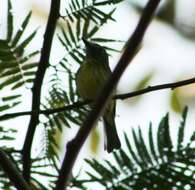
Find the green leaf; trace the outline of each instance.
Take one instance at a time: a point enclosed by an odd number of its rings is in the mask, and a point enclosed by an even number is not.
[[[158,157],[157,153],[155,149],[155,146],[153,138],[155,138],[153,136],[152,123],[150,123],[149,128],[148,137],[149,135],[149,141],[150,149],[152,154],[151,154],[156,162],[158,163]]]
[[[32,33],[25,39],[20,43],[22,44],[18,45],[18,42],[23,34],[29,22],[31,16],[31,12],[26,16],[20,28],[13,37],[13,23],[12,8],[11,1],[9,0],[8,3],[8,15],[7,24],[8,28],[7,29],[7,38],[9,38],[9,40],[0,40],[0,71],[1,73],[0,78],[2,78],[1,82],[0,83],[0,89],[4,88],[10,85],[12,85],[11,89],[13,90],[20,87],[24,84],[29,82],[33,78],[29,78],[35,75],[35,64],[33,62],[32,64],[28,62],[32,57],[36,56],[39,52],[40,51],[35,51],[27,55],[26,56],[24,50],[34,37],[36,33],[36,30]]]
[[[21,37],[25,30],[27,26],[27,24],[28,24],[32,14],[31,10],[24,20],[20,28],[17,32],[14,38],[13,37],[12,46],[16,46]]]
[[[159,125],[158,132],[157,140],[158,142],[158,148],[160,155],[161,158],[163,159],[165,155],[169,155],[168,158],[168,159],[170,158],[171,160],[172,154],[172,149],[173,147],[169,131],[169,118],[168,113],[161,121]]]
[[[11,140],[15,140],[15,138],[13,137],[4,135],[4,136],[1,137],[1,140],[6,140],[10,141]]]
[[[14,67],[9,69],[8,69],[3,72],[2,73],[0,76],[0,78],[6,77],[12,75],[16,75],[19,71],[20,73],[20,68],[18,67]],[[14,64],[15,66],[15,63]]]
[[[36,62],[32,63],[28,63],[23,65],[21,65],[21,69],[24,70],[28,70],[34,68],[36,68],[38,65],[38,63]]]
[[[101,42],[99,43],[104,42],[104,43],[111,42],[124,42],[122,41],[113,39],[103,38],[92,38],[91,41],[97,42]]]
[[[10,77],[5,80],[4,82],[0,83],[0,89],[3,89],[4,87],[8,87],[7,86],[12,84],[16,82],[17,81],[21,80],[22,78],[22,76],[20,75],[14,75]]]
[[[7,17],[7,41],[10,41],[12,37],[13,31],[13,12],[11,0],[8,0],[8,8],[7,12],[8,10]]]
[[[106,1],[102,1],[95,3],[94,4],[94,5],[99,6],[108,5],[113,4],[117,4],[125,0],[104,0]]]
[[[125,134],[124,133],[125,142],[127,146],[129,152],[133,158],[136,163],[141,166],[142,166],[142,164],[140,160],[140,159],[133,150],[132,145],[131,145],[129,140],[128,139],[127,135]]]
[[[67,22],[67,26],[69,35],[72,42],[76,44],[76,40],[74,35],[73,32],[72,28],[69,22]]]
[[[0,112],[4,111],[10,108],[10,105],[6,104],[7,105],[0,106]]]
[[[10,89],[14,90],[24,85],[25,83],[25,81],[23,80],[18,82]]]
[[[37,30],[36,30],[31,34],[17,47],[15,51],[17,51],[19,55],[23,54],[24,50],[24,49],[32,40],[35,36],[37,32]]]
[[[188,109],[189,108],[185,107],[182,114],[182,120],[181,120],[178,133],[177,146],[178,152],[183,146],[184,136],[184,132],[185,128],[186,120]]]
[[[141,129],[139,126],[139,132],[138,130],[139,134],[138,139],[140,146],[141,147],[137,147],[137,149],[141,149],[145,158],[147,163],[152,164],[153,164],[153,163],[148,150],[143,138],[142,131],[141,133]]]
[[[131,144],[130,139],[132,143],[132,137],[125,135],[125,141],[128,148],[127,150],[121,149],[112,153],[114,160],[109,157],[104,161],[100,161],[93,159],[86,159],[87,164],[95,171],[91,172],[87,171],[86,173],[89,177],[86,179],[81,177],[77,180],[78,176],[74,179],[74,183],[78,188],[89,187],[94,184],[101,185],[103,189],[119,189],[123,190],[130,189],[173,189],[173,187],[180,189],[185,189],[187,183],[191,189],[195,187],[194,176],[195,159],[194,158],[195,154],[194,153],[195,148],[190,145],[191,141],[185,145],[179,150],[172,150],[172,141],[171,137],[169,133],[169,129],[168,114],[161,120],[157,133],[154,136],[157,136],[157,141],[154,141],[152,125],[150,123],[148,136],[150,149],[152,151],[150,152],[145,143],[142,135],[143,131],[142,132],[140,127],[137,135],[133,129],[132,131],[133,138],[135,143]],[[137,152],[132,151],[132,146],[136,146]],[[155,147],[158,147],[159,153],[159,156],[156,152]],[[137,160],[138,157],[142,161],[141,165]],[[186,111],[185,109],[183,116],[186,119]],[[142,165],[144,163],[144,168]],[[72,188],[75,186],[73,184]],[[184,125],[184,122],[181,123]],[[165,148],[167,149],[165,152]],[[143,156],[147,156],[144,158]]]
[[[21,97],[20,93],[19,95],[15,95],[3,97],[2,99],[4,102],[17,99],[17,98]]]

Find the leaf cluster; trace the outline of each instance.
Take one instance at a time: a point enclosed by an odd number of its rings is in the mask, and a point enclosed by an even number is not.
[[[8,1],[7,20],[7,34],[6,39],[0,39],[0,90],[6,89],[10,86],[9,94],[2,98],[3,101],[1,107],[0,105],[0,110],[3,111],[12,108],[22,102],[18,100],[22,95],[14,91],[20,87],[25,86],[26,88],[30,87],[30,86],[34,79],[37,63],[35,62],[30,62],[30,59],[36,56],[39,52],[38,50],[27,54],[25,50],[29,45],[29,44],[34,38],[36,34],[36,30],[30,34],[30,35],[23,39],[23,37],[31,16],[31,12],[26,16],[21,25],[14,33],[15,28],[14,23],[13,10],[12,5],[10,0]]]
[[[189,186],[191,190],[195,188],[194,173],[195,160],[194,157],[194,134],[186,144],[184,141],[184,134],[187,111],[187,107],[183,112],[182,120],[178,129],[177,140],[174,145],[170,132],[169,118],[168,114],[163,118],[159,124],[156,134],[154,135],[152,124],[150,123],[148,134],[149,143],[148,146],[144,140],[142,129],[138,127],[138,134],[133,128],[132,133],[133,140],[130,142],[129,138],[125,133],[124,135],[125,143],[127,148],[116,151],[112,154],[114,161],[106,160],[102,162],[95,159],[86,159],[86,162],[90,165],[94,172],[86,172],[89,177],[88,179],[79,179],[79,176],[75,177],[72,182],[72,186],[75,186],[84,189],[91,183],[97,183],[105,189],[119,189],[123,190],[130,189],[184,189]]]

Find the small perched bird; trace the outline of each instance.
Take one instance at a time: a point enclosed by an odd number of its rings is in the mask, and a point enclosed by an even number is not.
[[[109,67],[108,55],[105,50],[104,48],[97,44],[93,43],[90,42],[85,39],[83,39],[84,43],[86,47],[86,55],[84,61],[84,62],[78,70],[76,76],[76,82],[77,90],[80,96],[85,100],[92,100],[96,97],[98,93],[107,81],[111,75],[111,71]],[[121,145],[117,132],[115,122],[115,109],[116,101],[112,99],[112,100],[109,101],[104,109],[103,116],[104,127],[105,135],[105,148],[109,153],[113,151],[113,149],[118,149],[122,146]]]

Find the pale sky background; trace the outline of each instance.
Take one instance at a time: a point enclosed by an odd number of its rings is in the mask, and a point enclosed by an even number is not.
[[[143,77],[146,73],[153,72],[154,75],[150,83],[150,85],[172,82],[193,77],[195,72],[195,43],[194,39],[187,38],[169,25],[155,19],[150,26],[145,37],[140,51],[124,74],[118,86],[118,93],[123,93],[130,92],[133,88]],[[133,99],[128,99],[124,101],[117,101],[117,111],[116,122],[121,139],[123,142],[123,131],[131,135],[131,128],[140,126],[144,133],[145,140],[147,138],[147,129],[151,120],[155,129],[163,115],[170,111],[170,120],[172,135],[176,139],[175,133],[180,120],[180,115],[172,111],[170,105],[170,90],[163,90],[143,95],[136,104]],[[30,26],[29,31],[39,27],[39,40],[34,41],[31,47],[35,48],[40,47],[43,39],[42,36],[45,28],[46,19],[43,13],[48,13],[50,1],[43,1],[33,0],[29,1],[21,0],[13,0],[14,14],[19,15],[15,17],[17,22],[21,23],[28,11],[33,9],[33,17]],[[101,34],[108,37],[122,40],[126,40],[133,31],[139,18],[139,14],[124,2],[118,8],[115,14],[116,23],[111,22],[102,29]],[[190,0],[186,1],[178,0],[177,8],[176,23],[180,26],[195,28],[195,0]],[[194,94],[195,86],[191,85],[181,92],[181,101],[189,105],[189,110],[187,124],[187,135],[189,136],[195,128],[194,109],[194,104],[195,92]],[[22,117],[14,120],[9,120],[9,125],[14,125],[21,128],[20,136],[18,139],[18,146],[22,146],[21,136],[24,137],[28,123],[29,117]],[[89,152],[89,142],[87,142],[80,154],[75,167],[75,173],[85,166],[82,159],[93,155]],[[51,61],[58,59],[63,55],[63,48],[59,49],[59,44],[54,44],[52,51],[52,56]],[[20,107],[19,111],[29,110],[31,102],[31,94],[27,92],[24,97],[25,107]],[[101,139],[101,144],[95,157],[99,159],[103,158],[107,158],[108,154],[103,151],[103,139]],[[0,26],[4,23],[3,21],[5,14],[6,0],[0,4]],[[64,138],[71,139],[77,128],[73,126],[73,130],[65,129],[66,137]],[[110,65],[113,69],[120,55],[116,55],[110,59]],[[1,30],[0,36],[4,34]],[[4,92],[3,91],[0,95],[0,98]]]

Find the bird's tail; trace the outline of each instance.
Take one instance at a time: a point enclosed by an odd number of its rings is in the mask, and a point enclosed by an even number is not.
[[[122,146],[121,145],[117,132],[115,123],[114,118],[114,114],[105,114],[103,117],[104,124],[104,128],[105,140],[104,145],[105,151],[106,149],[108,153],[112,152],[114,149],[118,149]]]

